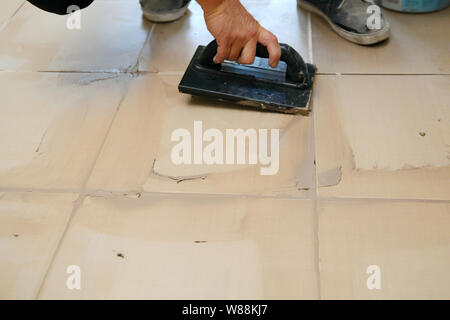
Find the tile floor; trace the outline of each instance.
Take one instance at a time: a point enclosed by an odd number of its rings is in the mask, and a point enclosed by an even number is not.
[[[239,109],[227,103],[190,98],[177,92],[178,83],[197,45],[206,44],[212,37],[207,33],[199,6],[193,2],[186,17],[172,24],[153,24],[142,20],[138,0],[98,0],[81,14],[81,30],[67,30],[67,18],[48,14],[23,1],[8,0],[0,3],[0,245],[0,299],[156,298],[161,299],[341,299],[450,298],[450,43],[447,34],[450,24],[450,9],[433,14],[413,15],[386,12],[393,28],[390,41],[371,47],[359,47],[337,37],[323,21],[296,8],[295,0],[247,0],[243,2],[259,21],[319,68],[313,101],[313,112],[308,116],[283,115]],[[258,165],[173,165],[171,133],[181,127],[192,132],[195,120],[202,120],[203,129],[280,129],[278,174],[262,176]],[[68,290],[68,270],[73,264],[81,268],[81,290]],[[380,289],[368,290],[368,267],[379,267]]]

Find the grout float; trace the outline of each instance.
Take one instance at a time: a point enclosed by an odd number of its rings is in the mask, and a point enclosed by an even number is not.
[[[172,148],[171,155],[171,160],[176,165],[189,165],[193,164],[198,165],[241,165],[246,164],[247,156],[247,139],[248,141],[248,164],[255,165],[259,163],[263,166],[267,166],[260,168],[260,175],[274,175],[278,173],[279,167],[279,129],[270,129],[270,140],[268,139],[269,129],[249,129],[245,130],[241,129],[226,129],[224,134],[220,129],[210,128],[203,132],[203,121],[194,121],[193,136],[188,129],[180,128],[173,131],[171,137],[171,141],[179,143]],[[209,142],[205,147],[204,142]],[[270,147],[270,155],[267,153]],[[192,156],[192,145],[193,147],[193,159]]]

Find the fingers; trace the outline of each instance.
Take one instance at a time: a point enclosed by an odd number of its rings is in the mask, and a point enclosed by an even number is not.
[[[232,61],[236,61],[239,57],[241,54],[241,53],[243,46],[241,43],[234,43],[231,49],[229,57],[226,59]]]
[[[231,46],[227,43],[225,44],[218,44],[218,48],[217,53],[213,60],[214,63],[216,64],[220,64],[224,62],[229,57],[231,50]]]
[[[236,61],[240,64],[251,64],[254,62],[256,51],[257,40],[253,39],[248,42],[243,49],[241,54],[238,60]]]
[[[262,45],[266,46],[269,53],[269,65],[273,68],[275,68],[278,64],[280,60],[281,54],[281,50],[277,37],[267,30],[262,27],[261,28],[258,37],[258,43],[259,41]]]
[[[218,64],[222,63],[226,60],[235,61],[240,57],[244,46],[241,42],[235,42],[230,46],[229,44],[228,46],[224,45],[220,45],[219,44],[217,53],[214,59],[214,63]]]
[[[267,47],[269,54],[269,65],[274,68],[278,65],[281,55],[281,50],[276,36],[261,26],[257,36],[244,43],[240,41],[228,42],[223,42],[218,44],[218,50],[216,55],[214,58],[214,63],[217,64],[223,63],[225,60],[236,61],[241,64],[250,64],[254,62],[256,51],[256,47],[258,42]]]

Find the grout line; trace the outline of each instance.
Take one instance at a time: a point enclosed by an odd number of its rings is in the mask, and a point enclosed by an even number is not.
[[[99,70],[95,71],[81,70],[22,70],[18,69],[16,70],[4,69],[0,69],[0,73],[43,73],[70,74],[112,74],[123,75],[139,73],[146,74],[153,74],[157,72],[147,71],[132,72],[128,70]]]
[[[139,73],[139,69],[141,61],[142,56],[146,46],[149,45],[150,45],[150,40],[154,32],[156,25],[155,23],[152,23],[152,25],[149,31],[148,32],[146,39],[140,51],[139,52],[136,63],[135,64],[131,69],[131,71],[135,73]]]
[[[158,75],[180,75],[184,74],[184,71],[147,71],[149,70],[129,71],[131,70],[126,71],[108,70],[104,71],[98,70],[100,71],[68,71],[60,70],[62,71],[50,70],[8,70],[4,69],[0,71],[0,73],[33,73],[66,74],[102,74],[125,75],[143,75],[147,74]]]
[[[314,190],[313,211],[314,240],[314,254],[315,258],[314,262],[314,266],[316,274],[316,281],[318,296],[318,300],[322,300],[321,285],[320,262],[320,253],[319,220],[318,203],[319,189],[317,169],[317,161],[316,163],[317,155],[317,149],[315,123],[315,113],[314,106],[312,106],[312,137],[313,143],[314,165],[314,170],[315,186]],[[314,99],[310,102],[314,104]]]
[[[17,8],[11,16],[7,19],[6,20],[0,27],[0,32],[4,30],[9,23],[13,18],[20,10],[25,5],[26,1],[23,1],[21,5]]]
[[[37,188],[24,188],[16,187],[18,188],[13,187],[9,188],[10,187],[0,187],[0,192],[13,193],[30,193],[34,192],[39,193],[60,193],[64,194],[75,193],[79,194],[83,190],[79,189],[74,189],[46,188],[41,188],[43,189]]]
[[[135,194],[139,193],[143,197],[158,197],[162,196],[167,197],[174,197],[197,198],[212,198],[235,199],[264,199],[287,200],[310,200],[308,201],[314,200],[310,197],[288,196],[279,196],[251,194],[225,194],[203,193],[188,193],[180,192],[182,193],[168,192],[150,192],[133,190],[131,191],[108,191],[96,190],[98,191],[83,194],[90,196],[123,197],[124,194]]]
[[[43,73],[62,73],[62,74],[66,73],[71,74],[69,73],[78,74],[118,74],[116,75],[125,74],[123,75],[132,74],[154,74],[158,72],[148,71],[133,71],[134,66],[132,68],[125,70],[102,70],[94,71],[72,70],[60,70],[62,71],[54,70],[43,70],[31,71],[23,70],[25,71],[19,70],[2,70],[5,72],[27,72],[34,73],[32,72]]]
[[[85,74],[148,74],[171,75],[179,75],[184,73],[184,71],[159,71],[139,70],[135,72],[128,70],[100,70],[96,71],[80,70],[22,70],[0,69],[0,73],[62,73]],[[450,73],[357,73],[335,72],[321,72],[317,71],[316,75],[323,76],[450,76]],[[312,58],[310,63],[314,63]],[[313,54],[312,52],[307,54],[309,55]]]
[[[267,199],[290,200],[307,200],[328,201],[330,202],[335,201],[345,202],[343,201],[359,201],[382,202],[405,202],[428,203],[450,203],[450,199],[436,199],[414,198],[387,198],[351,197],[322,197],[318,194],[314,193],[312,197],[291,195],[275,195],[253,194],[241,194],[209,193],[168,192],[144,191],[135,189],[127,190],[102,190],[98,189],[94,190],[68,189],[48,188],[50,189],[28,188],[8,188],[0,187],[0,192],[5,193],[57,193],[68,194],[72,193],[88,196],[99,196],[99,195],[115,197],[121,197],[125,194],[139,193],[143,196],[160,196],[173,197],[180,196],[194,198],[205,198],[203,197],[216,198],[245,199]],[[317,190],[319,189],[316,185]]]
[[[89,170],[86,178],[82,185],[82,190],[83,194],[86,189],[87,184],[100,156],[106,143],[107,139],[112,128],[116,118],[127,95],[130,85],[131,80],[126,86],[126,89],[125,89],[122,97],[118,104],[107,130],[100,146],[95,157],[90,169]]]
[[[22,70],[0,69],[0,73],[48,73],[89,74],[147,74],[170,75],[177,75],[184,74],[184,71],[159,71],[139,70],[135,71],[125,70],[99,70],[95,71],[81,70]],[[450,73],[358,73],[336,72],[322,72],[318,71],[315,75],[324,76],[450,76]],[[313,55],[312,49],[307,55]],[[314,63],[313,58],[311,58],[311,63]]]
[[[325,202],[340,202],[353,201],[382,202],[404,202],[427,203],[450,203],[450,199],[446,200],[447,199],[432,199],[410,198],[373,198],[359,197],[361,198],[355,197],[319,197],[318,200]]]
[[[182,71],[168,71],[166,72],[157,72],[157,75],[162,75],[160,76],[169,75],[182,75],[185,73]]]
[[[345,75],[346,76],[449,76],[450,74],[450,73],[440,73],[442,74],[434,73],[427,74],[425,73],[350,73],[330,72],[317,72],[316,75],[337,76]]]
[[[78,197],[74,202],[72,210],[66,223],[55,249],[54,250],[45,272],[41,279],[37,292],[34,297],[34,300],[37,300],[41,294],[44,286],[47,280],[55,260],[59,252],[63,242],[63,240],[69,229],[72,221],[75,215],[77,210],[80,208],[83,203],[86,196],[81,194],[80,193]]]
[[[66,236],[69,229],[72,221],[75,216],[77,211],[82,205],[84,200],[87,196],[84,191],[85,191],[88,182],[99,158],[101,154],[115,120],[123,102],[127,94],[130,83],[129,82],[126,91],[125,89],[121,99],[119,102],[102,142],[97,152],[96,156],[86,177],[82,185],[82,191],[75,202],[70,216],[60,237],[56,248],[54,252],[47,268],[44,276],[38,288],[39,288],[35,297],[36,300],[40,295],[52,268]]]
[[[309,52],[308,52],[311,63],[312,64],[314,64],[313,48],[312,43],[312,28],[311,17],[311,13],[309,12],[307,13],[308,31],[308,46]]]

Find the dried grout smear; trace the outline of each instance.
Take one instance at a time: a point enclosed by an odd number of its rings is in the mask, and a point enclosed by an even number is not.
[[[321,173],[318,176],[318,181],[319,187],[329,187],[337,185],[341,182],[342,178],[342,166],[341,166],[334,168]]]
[[[139,192],[135,193],[126,193],[122,195],[125,197],[131,199],[137,199],[141,198],[142,194]]]
[[[165,178],[175,181],[177,184],[181,183],[185,181],[198,180],[204,180],[206,179],[208,175],[206,174],[201,175],[183,176],[173,176],[162,174],[156,171],[155,168],[156,159],[155,158],[152,168],[152,174],[158,177]]]

